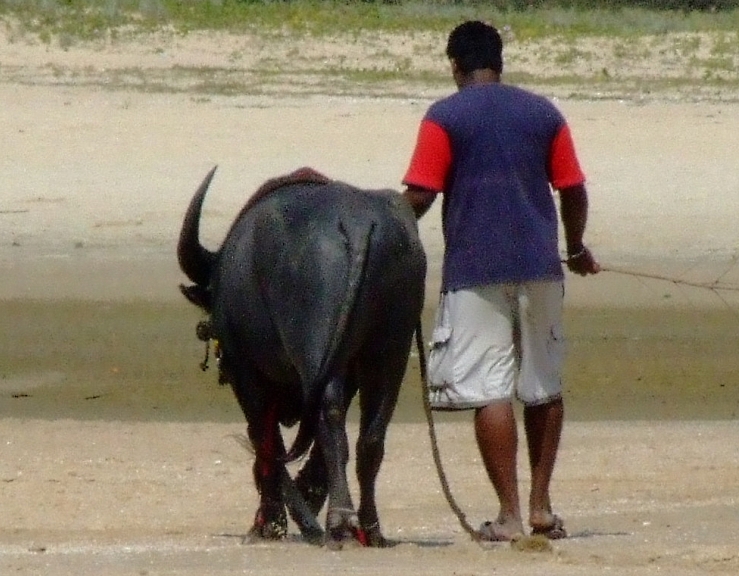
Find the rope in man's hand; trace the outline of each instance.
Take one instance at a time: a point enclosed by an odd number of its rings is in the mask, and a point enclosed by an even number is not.
[[[739,285],[735,285],[721,282],[720,279],[710,282],[701,282],[691,281],[679,278],[675,278],[658,274],[634,271],[626,269],[601,266],[600,271],[614,273],[641,278],[659,280],[669,282],[677,285],[715,290],[739,292]]]

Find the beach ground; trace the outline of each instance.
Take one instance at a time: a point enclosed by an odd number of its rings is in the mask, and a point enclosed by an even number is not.
[[[243,537],[251,525],[256,499],[250,474],[251,456],[231,438],[245,429],[230,392],[197,367],[205,352],[193,333],[200,314],[179,296],[175,244],[188,198],[212,165],[220,165],[204,210],[203,240],[215,248],[248,195],[266,179],[306,165],[358,186],[398,188],[430,95],[397,98],[319,95],[211,95],[175,90],[145,91],[53,78],[37,46],[4,43],[0,55],[29,64],[20,78],[15,67],[0,67],[0,171],[4,178],[0,204],[0,574],[88,575],[319,574],[337,570],[351,574],[542,574],[736,574],[739,569],[739,305],[735,291],[718,288],[738,285],[739,185],[735,147],[739,126],[739,104],[719,101],[557,99],[569,120],[588,179],[592,206],[587,241],[609,271],[588,279],[567,276],[567,421],[554,484],[553,500],[573,536],[545,552],[519,552],[505,545],[477,546],[461,529],[440,490],[420,405],[417,358],[412,356],[398,412],[390,430],[377,496],[385,535],[398,544],[391,549],[332,552],[303,544],[296,535],[281,543],[247,544]],[[495,515],[494,497],[483,474],[466,416],[438,416],[442,457],[455,495],[473,526]],[[430,263],[425,324],[428,328],[437,296],[441,243],[438,205],[420,224]],[[89,78],[122,56],[101,50],[47,51],[49,60],[72,69],[77,57]],[[623,273],[661,275],[703,287]],[[529,476],[522,454],[521,473],[524,495]]]

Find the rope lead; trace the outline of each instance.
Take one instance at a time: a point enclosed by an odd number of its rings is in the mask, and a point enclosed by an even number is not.
[[[429,387],[425,352],[420,320],[415,330],[416,338],[416,345],[418,349],[424,410],[428,426],[433,458],[444,495],[448,504],[455,515],[464,531],[470,536],[472,540],[478,543],[482,541],[480,533],[472,527],[467,520],[466,516],[457,503],[452,493],[442,464],[431,406],[429,398]]]

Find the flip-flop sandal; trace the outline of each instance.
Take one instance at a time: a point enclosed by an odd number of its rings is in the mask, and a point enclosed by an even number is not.
[[[516,534],[511,537],[505,536],[496,532],[496,526],[498,526],[494,521],[484,521],[481,525],[478,531],[478,535],[481,541],[490,542],[511,542],[521,538],[523,534]]]
[[[563,539],[567,537],[567,533],[564,527],[563,521],[558,515],[553,515],[552,521],[549,525],[543,526],[532,527],[531,534],[543,536],[551,540]]]

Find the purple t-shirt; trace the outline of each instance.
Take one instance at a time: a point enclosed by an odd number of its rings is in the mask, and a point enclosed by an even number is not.
[[[564,188],[582,183],[584,178],[575,154],[570,133],[563,116],[549,100],[519,88],[498,83],[470,86],[432,105],[423,120],[416,149],[403,183],[445,193],[442,211],[445,248],[442,290],[454,290],[490,284],[562,279],[563,275],[558,248],[558,221],[551,187]]]

